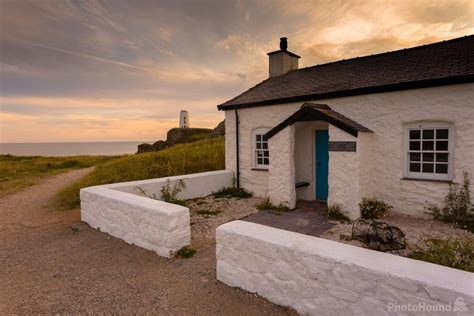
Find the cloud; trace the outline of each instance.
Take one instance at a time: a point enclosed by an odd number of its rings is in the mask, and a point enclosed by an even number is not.
[[[267,52],[277,49],[279,36],[288,36],[290,50],[302,56],[301,67],[342,59],[393,50],[461,36],[473,33],[474,2],[470,1],[353,1],[333,0],[295,1],[278,0],[270,1],[219,1],[215,0],[185,1],[114,0],[54,1],[17,0],[0,2],[0,87],[1,141],[114,140],[157,139],[164,136],[167,128],[175,126],[179,110],[184,108],[191,112],[192,122],[198,126],[213,127],[224,115],[214,106],[233,97],[267,77]]]

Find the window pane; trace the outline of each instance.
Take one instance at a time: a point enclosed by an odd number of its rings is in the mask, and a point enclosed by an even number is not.
[[[269,158],[264,158],[264,163],[262,164],[266,165],[269,165]]]
[[[257,151],[257,157],[262,157],[263,156],[263,152],[261,151]]]
[[[269,157],[269,152],[268,151],[264,151],[263,153],[264,155],[263,156],[265,157]]]
[[[261,144],[262,145],[260,142],[257,142],[256,145],[256,149],[261,149],[262,148]]]
[[[423,130],[423,139],[433,139],[434,137],[434,130],[430,129],[428,130]]]
[[[265,149],[268,149],[268,143],[266,142],[264,142],[262,143],[263,147],[261,148]]]
[[[436,138],[439,139],[448,139],[449,134],[449,130],[447,129],[437,129],[436,132]]]
[[[433,173],[434,169],[434,164],[430,163],[427,164],[423,163],[422,168],[422,172],[427,173]]]
[[[408,149],[413,150],[420,150],[420,141],[410,141],[410,148]]]
[[[445,174],[449,173],[448,172],[448,165],[446,164],[436,164],[436,173]]]
[[[423,147],[422,145],[423,150],[434,150],[434,142],[432,141],[423,141]]]
[[[420,139],[420,137],[421,131],[419,130],[410,130],[409,134],[409,138],[412,139]]]
[[[419,153],[410,153],[410,161],[420,161],[421,157],[421,154]]]
[[[446,153],[437,153],[436,156],[436,161],[439,162],[448,162],[448,154]]]
[[[256,135],[256,139],[257,141],[261,141],[261,137],[262,139],[261,135]]]
[[[420,163],[410,163],[410,172],[420,172]]]
[[[447,151],[448,149],[448,141],[437,141],[436,144],[436,150],[441,151]]]
[[[423,153],[423,162],[433,162],[434,160],[434,153]]]

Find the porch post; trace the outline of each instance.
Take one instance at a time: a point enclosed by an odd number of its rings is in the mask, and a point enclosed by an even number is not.
[[[270,157],[268,186],[269,190],[268,195],[272,203],[278,205],[280,203],[289,207],[290,208],[294,208],[296,204],[295,179],[294,151],[295,135],[295,128],[293,125],[289,125],[269,139],[269,153]]]

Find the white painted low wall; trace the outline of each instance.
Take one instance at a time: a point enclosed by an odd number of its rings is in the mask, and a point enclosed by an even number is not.
[[[177,198],[182,199],[192,199],[207,196],[224,188],[233,187],[233,172],[228,170],[218,170],[220,171],[215,171],[160,178],[145,180],[127,182],[112,184],[107,186],[108,188],[123,192],[139,195],[142,195],[138,189],[138,187],[146,191],[148,195],[154,195],[159,198],[161,197],[161,189],[166,185],[169,179],[170,188],[173,188],[181,179],[187,187],[177,195]]]
[[[243,221],[233,221],[219,227],[216,232],[217,248],[217,279],[229,285],[241,288],[258,294],[277,304],[294,308],[301,314],[320,315],[386,315],[429,314],[439,308],[458,310],[453,315],[468,315],[474,313],[474,274],[433,264],[365,249],[345,244]],[[441,315],[452,314],[441,311]],[[422,313],[412,313],[414,310]]]
[[[157,198],[161,197],[161,188],[169,181],[171,189],[180,179],[185,182],[186,187],[177,197],[181,199],[189,199],[206,196],[223,188],[232,187],[233,175],[232,171],[223,170],[165,178],[120,183],[83,188],[80,193],[81,203],[81,219],[93,227],[132,244],[154,251],[163,257],[170,257],[182,247],[190,244],[190,221],[189,208],[142,196],[137,187],[147,191],[148,196],[155,194]]]

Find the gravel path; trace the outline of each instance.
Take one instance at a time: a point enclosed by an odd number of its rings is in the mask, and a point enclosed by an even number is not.
[[[241,215],[232,212],[229,206],[220,214],[214,216],[207,222],[203,216],[192,213],[193,224],[193,242],[198,251],[192,259],[164,259],[152,252],[131,245],[93,229],[81,222],[79,209],[65,212],[55,210],[54,196],[61,188],[87,174],[92,169],[84,169],[50,177],[38,184],[15,194],[0,199],[0,314],[27,313],[119,313],[123,314],[140,313],[192,315],[278,315],[295,314],[292,310],[279,307],[255,295],[222,284],[215,279],[215,251],[214,228],[220,223]],[[212,205],[224,208],[226,202],[222,201]],[[206,228],[209,233],[203,233],[198,227]]]

